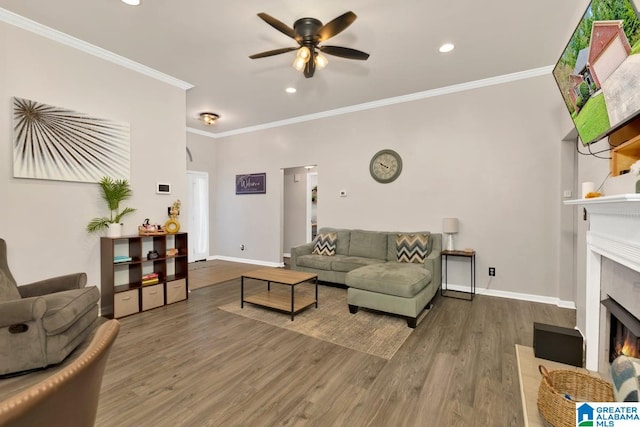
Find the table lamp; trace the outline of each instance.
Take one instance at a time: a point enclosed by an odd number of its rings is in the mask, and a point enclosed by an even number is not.
[[[443,218],[443,233],[448,234],[447,245],[447,250],[451,251],[455,250],[454,244],[454,240],[453,235],[458,233],[458,218]]]

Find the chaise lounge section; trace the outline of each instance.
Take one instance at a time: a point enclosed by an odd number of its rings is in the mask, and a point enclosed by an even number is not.
[[[315,241],[291,249],[291,269],[317,274],[320,281],[342,284],[348,287],[348,303],[350,311],[355,314],[360,307],[391,313],[405,317],[409,327],[415,328],[418,316],[434,297],[441,285],[441,258],[442,238],[441,234],[426,232],[395,232],[321,228]]]

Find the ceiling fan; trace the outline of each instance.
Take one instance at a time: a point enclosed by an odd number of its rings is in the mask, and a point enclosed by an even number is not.
[[[296,20],[292,28],[278,20],[265,13],[258,13],[259,17],[272,27],[296,41],[300,45],[296,47],[281,48],[251,55],[251,59],[262,58],[298,50],[293,65],[298,71],[303,71],[305,77],[309,78],[313,76],[316,69],[324,68],[328,61],[320,52],[348,59],[365,60],[369,57],[368,53],[346,47],[322,45],[320,44],[343,31],[353,23],[357,17],[352,11],[343,14],[324,25],[318,19],[306,17]]]

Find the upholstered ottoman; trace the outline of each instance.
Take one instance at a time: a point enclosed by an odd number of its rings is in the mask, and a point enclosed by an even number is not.
[[[391,262],[387,262],[358,268],[346,273],[346,283],[348,287],[348,299],[349,309],[352,314],[357,313],[359,307],[367,308],[395,314],[406,317],[408,326],[412,328],[416,327],[418,316],[429,303],[437,291],[437,287],[432,284],[432,272],[419,264]]]

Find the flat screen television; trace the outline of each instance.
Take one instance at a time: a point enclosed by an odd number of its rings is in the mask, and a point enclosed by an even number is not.
[[[554,77],[582,142],[586,145],[604,138],[640,116],[640,20],[637,9],[631,0],[592,0],[553,70]]]

